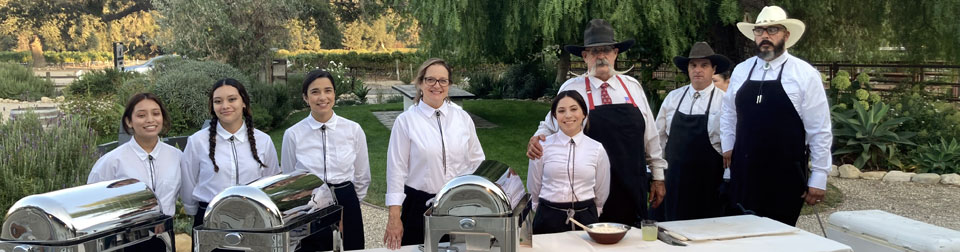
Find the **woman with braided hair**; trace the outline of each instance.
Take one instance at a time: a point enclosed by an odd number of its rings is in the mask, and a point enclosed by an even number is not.
[[[186,214],[194,215],[194,227],[203,224],[203,215],[210,200],[227,187],[238,185],[244,185],[262,178],[280,173],[276,149],[269,135],[254,128],[249,95],[242,84],[235,79],[225,78],[217,81],[213,86],[208,97],[211,118],[209,126],[189,136],[180,164],[182,179],[180,194]]]

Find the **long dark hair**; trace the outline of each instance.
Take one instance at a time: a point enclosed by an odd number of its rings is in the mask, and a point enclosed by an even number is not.
[[[305,78],[302,84],[302,91],[301,89],[303,95],[307,95],[308,89],[310,84],[316,80],[322,78],[326,78],[330,80],[335,92],[336,92],[336,82],[333,77],[332,74],[327,71],[323,70],[313,70],[308,73]]]
[[[584,131],[588,128],[589,124],[587,120],[588,116],[588,108],[582,96],[577,91],[573,90],[569,90],[565,91],[559,92],[552,102],[551,109],[552,119],[556,120],[557,115],[556,112],[559,102],[562,98],[569,97],[573,99],[580,106],[582,114],[584,115],[584,126],[582,130]]]
[[[242,84],[237,80],[230,78],[225,78],[215,82],[208,95],[209,111],[212,118],[209,125],[209,138],[210,146],[208,151],[208,155],[214,166],[214,171],[219,172],[219,167],[216,163],[215,158],[216,134],[216,126],[218,122],[218,119],[213,106],[213,94],[216,89],[225,86],[230,86],[237,89],[245,106],[244,105],[243,113],[244,121],[246,125],[248,138],[253,158],[259,163],[261,168],[266,167],[260,159],[257,153],[256,142],[254,131],[253,117],[252,115],[249,95]]]
[[[168,113],[163,102],[155,95],[151,93],[139,93],[132,96],[127,103],[121,119],[122,127],[123,131],[127,134],[131,134],[129,130],[130,126],[127,124],[127,120],[132,120],[132,114],[137,104],[144,100],[151,100],[157,103],[160,109],[163,120],[162,129],[160,133],[162,136],[168,131],[171,126],[171,121]]]

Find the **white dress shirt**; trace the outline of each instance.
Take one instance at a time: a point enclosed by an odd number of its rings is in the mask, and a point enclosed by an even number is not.
[[[286,130],[283,136],[281,155],[281,167],[284,173],[292,173],[296,171],[303,171],[310,172],[321,178],[327,183],[337,184],[352,181],[359,201],[363,201],[370,183],[370,172],[366,138],[364,133],[359,124],[348,119],[340,117],[335,114],[325,123],[319,122],[312,116],[308,114],[308,116]]]
[[[751,80],[776,80],[782,68],[783,70],[781,81],[783,89],[793,105],[802,121],[806,134],[806,143],[809,147],[812,173],[808,181],[808,186],[826,190],[827,175],[830,171],[832,162],[831,149],[833,136],[829,108],[820,73],[812,65],[786,52],[783,55],[769,62],[770,67],[765,74],[763,68],[768,62],[754,56],[737,65],[731,75],[730,84],[724,99],[721,121],[722,145],[724,152],[732,150],[735,144],[737,119],[736,96],[739,89],[744,83],[755,61],[756,63]]]
[[[385,202],[387,206],[402,205],[405,198],[404,185],[409,186],[414,189],[433,194],[437,194],[446,182],[458,176],[473,173],[485,157],[476,133],[475,125],[469,114],[457,105],[447,101],[437,110],[421,101],[398,116],[392,129],[388,148],[386,169],[387,183],[387,190]],[[440,123],[442,130],[443,142],[441,142],[441,133],[436,115],[436,111],[440,112]],[[444,146],[446,155],[444,160]]]
[[[709,104],[710,107],[710,113],[708,117],[707,129],[711,144],[718,153],[722,155],[721,148],[720,119],[722,108],[722,103],[725,92],[717,88],[712,83],[702,90],[696,91],[691,84],[672,90],[662,102],[657,118],[656,123],[660,139],[661,146],[665,150],[669,136],[674,115],[677,110],[687,115],[704,115]],[[724,169],[724,178],[729,180],[729,169]],[[712,103],[708,101],[711,97],[711,92],[713,92]],[[678,104],[683,96],[683,104]]]
[[[153,191],[157,198],[163,215],[173,216],[175,212],[175,206],[181,182],[181,172],[179,168],[180,159],[182,154],[180,150],[159,140],[152,152],[148,153],[137,143],[135,139],[132,139],[97,159],[88,177],[87,184],[111,180],[132,178],[140,181]],[[153,157],[151,166],[151,157]]]
[[[209,128],[202,129],[189,137],[181,161],[180,166],[183,177],[180,193],[185,212],[191,215],[195,215],[199,202],[208,202],[219,193],[230,186],[245,185],[264,177],[280,174],[276,149],[270,136],[259,130],[254,129],[254,135],[259,159],[263,162],[264,168],[253,158],[245,124],[234,134],[230,133],[218,123],[216,127],[216,137],[215,156],[219,171],[215,173],[213,164],[209,156]],[[229,140],[232,136],[236,140],[232,142]]]
[[[644,144],[646,152],[644,154],[646,158],[646,162],[650,169],[654,180],[664,180],[663,169],[667,168],[667,162],[663,159],[661,146],[654,117],[640,83],[635,78],[625,75],[617,75],[624,81],[629,93],[633,97],[638,109],[644,115],[645,127],[644,136],[646,140]],[[609,83],[608,92],[613,104],[629,103],[629,97],[615,75],[606,82]],[[535,135],[542,135],[546,136],[559,132],[559,127],[553,118],[551,112],[548,112],[544,120],[540,122]],[[585,99],[589,99],[586,93],[584,77],[576,77],[566,81],[558,91],[575,90]],[[595,106],[602,106],[600,87],[604,81],[602,81],[594,77],[590,76],[590,82]]]
[[[584,135],[582,131],[570,138],[562,131],[549,136],[541,143],[544,149],[543,158],[529,161],[527,180],[533,209],[537,209],[540,198],[557,203],[577,202],[593,198],[599,213],[602,213],[602,208],[609,194],[610,172],[610,164],[604,147],[598,142]],[[571,139],[574,145],[571,152]],[[572,160],[570,154],[574,154]]]

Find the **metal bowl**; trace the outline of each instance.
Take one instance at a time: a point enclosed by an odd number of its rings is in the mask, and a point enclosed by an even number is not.
[[[620,241],[624,237],[631,227],[627,225],[616,223],[603,222],[601,223],[595,223],[586,226],[592,230],[599,228],[617,230],[614,232],[597,232],[587,231],[590,237],[596,242],[602,244],[614,244]]]
[[[483,177],[474,175],[464,175],[453,179],[446,183],[444,187],[436,194],[436,200],[434,204],[432,214],[438,216],[506,216],[510,215],[512,211],[509,199],[504,192],[498,185]]]

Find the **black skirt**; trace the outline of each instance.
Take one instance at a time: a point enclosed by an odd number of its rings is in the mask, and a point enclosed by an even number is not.
[[[336,198],[337,204],[343,207],[342,222],[342,233],[344,250],[359,250],[364,249],[364,241],[365,241],[360,203],[353,183],[348,181],[343,183],[331,185]],[[332,230],[324,229],[301,240],[299,251],[325,251],[332,250]]]
[[[587,225],[598,222],[598,211],[593,199],[576,202],[556,203],[540,198],[536,213],[533,222],[533,234],[542,234],[563,232],[575,230],[580,230],[577,226],[571,222],[567,222],[568,215],[568,211],[573,210],[573,218],[582,224]]]

